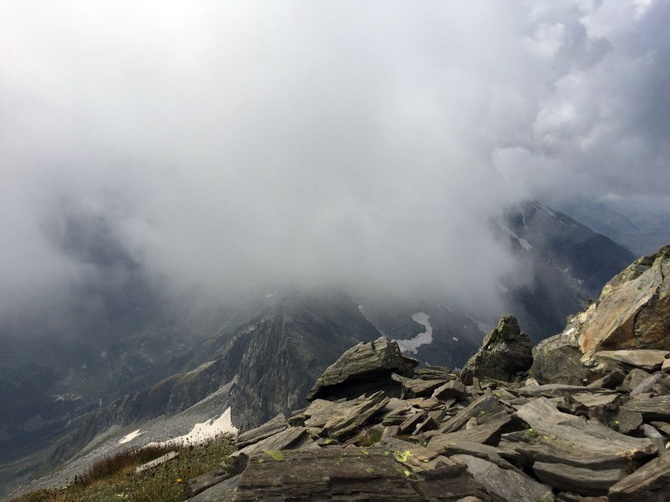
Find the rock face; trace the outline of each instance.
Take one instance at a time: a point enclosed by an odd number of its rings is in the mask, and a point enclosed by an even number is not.
[[[217,393],[224,393],[225,407],[231,406],[233,422],[242,430],[253,428],[271,419],[280,413],[285,414],[308,403],[303,399],[311,385],[333,361],[336,356],[360,341],[374,340],[381,335],[361,314],[356,303],[344,293],[328,288],[317,289],[295,293],[237,330],[225,344],[211,355],[213,360],[194,371],[173,376],[144,391],[132,393],[94,413],[57,446],[52,456],[52,462],[59,463],[71,457],[95,436],[113,425],[124,425],[165,415],[175,415]]]
[[[563,332],[538,344],[533,351],[534,360],[531,372],[539,381],[577,384],[585,380],[593,380],[618,367],[639,367],[654,371],[657,365],[663,363],[663,353],[670,351],[670,246],[665,246],[653,255],[638,259],[605,285],[598,300],[572,319]],[[643,359],[648,363],[637,362]]]
[[[385,337],[381,337],[371,342],[363,342],[348,350],[318,378],[314,386],[307,395],[307,399],[311,401],[317,398],[337,398],[356,394],[359,388],[361,392],[373,390],[386,390],[397,389],[399,385],[390,377],[395,374],[411,378],[417,362],[402,355],[397,343]]]
[[[655,349],[670,350],[670,262],[670,246],[664,246],[656,254],[639,259],[605,285],[599,299],[587,321],[582,327],[580,347],[583,353],[601,350],[642,349]]]
[[[474,378],[486,378],[507,381],[513,380],[518,374],[528,370],[533,363],[532,350],[532,344],[528,336],[520,330],[517,319],[510,315],[505,315],[498,321],[498,325],[484,339],[481,347],[478,351],[466,364],[461,373],[461,380],[467,385],[472,384]]]

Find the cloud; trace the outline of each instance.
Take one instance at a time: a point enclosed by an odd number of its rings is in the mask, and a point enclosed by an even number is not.
[[[567,192],[598,189],[604,193],[643,192],[667,195],[667,118],[654,103],[667,101],[667,43],[661,29],[667,17],[667,2],[625,2],[523,5],[500,2],[424,4],[397,2],[123,2],[69,2],[10,1],[3,4],[0,44],[0,152],[3,157],[0,223],[10,245],[3,248],[0,269],[10,277],[2,297],[8,302],[80,274],[87,262],[50,229],[80,214],[87,221],[104,221],[117,248],[152,274],[211,291],[236,291],[254,284],[339,281],[361,287],[373,285],[408,291],[427,289],[456,292],[468,302],[494,297],[496,278],[515,269],[514,258],[489,235],[487,220],[510,202],[565,186]]]

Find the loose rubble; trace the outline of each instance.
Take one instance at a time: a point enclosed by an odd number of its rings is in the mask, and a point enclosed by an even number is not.
[[[526,376],[518,382],[473,378],[473,385],[464,385],[459,375],[444,368],[431,367],[407,372],[407,361],[401,366],[403,375],[391,374],[379,391],[379,379],[373,379],[369,391],[362,388],[364,380],[351,373],[353,394],[346,396],[346,383],[337,383],[339,396],[329,399],[313,398],[310,405],[286,418],[281,415],[258,428],[238,435],[238,450],[218,470],[190,481],[188,487],[193,500],[319,500],[562,501],[597,501],[670,500],[670,455],[666,454],[670,432],[670,376],[659,369],[652,373],[635,366],[635,357],[623,367],[588,385],[538,384]],[[351,366],[345,359],[371,348],[359,347],[345,353],[333,367]],[[393,341],[380,339],[371,344],[394,352]],[[358,368],[361,373],[376,374],[364,365]]]

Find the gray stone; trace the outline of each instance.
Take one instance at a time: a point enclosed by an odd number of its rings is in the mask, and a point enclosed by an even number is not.
[[[649,421],[653,420],[664,421],[670,421],[670,396],[664,395],[649,398],[645,397],[635,397],[623,405],[622,409],[629,411],[640,412],[644,419]]]
[[[284,430],[288,427],[288,423],[283,415],[279,414],[269,421],[254,429],[245,432],[238,435],[236,442],[238,448],[242,448],[250,444],[257,442]]]
[[[454,380],[440,386],[433,391],[432,397],[439,400],[456,399],[458,400],[463,398],[467,395],[467,391],[465,385],[459,381]]]
[[[473,384],[473,378],[512,381],[518,373],[527,371],[533,363],[532,344],[528,336],[520,330],[517,319],[510,315],[504,315],[498,322],[497,327],[490,332],[484,339],[481,347],[475,355],[471,357],[465,365],[460,376],[462,381],[467,385]]]
[[[402,391],[402,396],[408,398],[430,396],[435,389],[446,383],[446,381],[437,379],[427,380],[415,378],[404,378],[394,374],[392,378],[400,383]]]
[[[645,379],[636,386],[631,390],[630,395],[632,397],[640,395],[649,392],[654,386],[662,377],[661,373],[655,373]]]
[[[579,342],[576,334],[578,329],[573,325],[569,325],[563,333],[543,340],[533,350],[533,364],[528,373],[542,383],[549,383],[575,385],[582,385],[590,376],[590,371],[581,362],[582,353],[579,347]],[[580,321],[574,320],[575,325]]]
[[[483,424],[449,433],[436,435],[430,439],[429,447],[437,450],[453,442],[468,441],[489,445],[498,445],[501,435],[521,428],[521,422],[514,416],[503,412],[498,414],[492,419],[487,421]]]
[[[271,455],[262,454],[250,458],[249,464],[239,480],[233,500],[238,501],[276,500],[359,500],[382,501],[419,501],[423,499],[413,488],[409,478],[403,471],[402,465],[397,462],[393,455],[386,454],[380,449],[352,448],[323,448],[315,452],[292,451]]]
[[[223,480],[220,482],[215,484],[201,493],[189,499],[189,502],[228,502],[232,500],[232,496],[241,476],[237,474],[236,476]]]
[[[639,368],[634,368],[628,372],[620,386],[619,390],[626,392],[629,392],[641,383],[651,375],[650,373]]]
[[[346,351],[335,363],[328,367],[309,392],[306,398],[311,401],[318,398],[326,398],[357,397],[363,394],[383,390],[399,389],[399,384],[392,380],[392,375],[396,373],[402,376],[411,377],[417,362],[403,356],[396,342],[384,337],[374,341],[361,343]]]
[[[653,460],[631,474],[624,478],[609,489],[608,495],[610,502],[631,502],[635,501],[656,502],[667,502],[670,498],[670,455],[667,454]]]
[[[451,418],[445,421],[439,431],[445,433],[455,432],[463,427],[473,417],[477,419],[480,424],[485,422],[491,417],[501,412],[504,412],[504,408],[500,404],[494,397],[486,395],[477,399],[467,407],[459,412]]]
[[[303,412],[308,418],[305,422],[305,427],[322,429],[320,435],[342,441],[350,437],[374,415],[385,407],[389,402],[389,398],[384,396],[384,392],[380,391],[369,397],[362,396],[351,401],[344,401],[340,402],[317,399]]]
[[[488,461],[470,455],[455,455],[451,458],[467,465],[469,471],[478,483],[482,485],[487,491],[496,495],[507,501],[527,501],[542,502],[554,500],[551,488],[539,483],[528,476],[513,470],[503,469]]]
[[[624,477],[627,473],[623,468],[605,469],[597,469],[597,470],[556,463],[535,462],[532,467],[533,470],[540,480],[545,483],[560,490],[572,492],[582,495],[595,496],[607,494],[609,488]]]
[[[617,350],[599,351],[594,354],[596,358],[601,358],[610,359],[619,363],[640,368],[647,371],[656,371],[660,369],[663,362],[670,352],[666,350],[636,349],[638,350]]]
[[[248,456],[261,451],[295,449],[311,449],[318,448],[314,440],[309,437],[308,430],[304,427],[298,427],[296,428],[289,428],[274,435],[240,449],[231,454],[230,458],[233,459],[240,456]]]

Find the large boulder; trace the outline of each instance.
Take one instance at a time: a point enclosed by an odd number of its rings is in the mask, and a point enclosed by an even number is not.
[[[510,315],[504,315],[499,320],[497,326],[484,338],[482,346],[475,355],[468,360],[461,373],[461,379],[467,386],[473,382],[473,377],[509,381],[513,380],[518,373],[528,370],[531,366],[533,361],[532,352],[532,344],[528,336],[520,330],[517,319]]]
[[[532,349],[533,359],[530,375],[542,383],[550,382],[559,384],[580,385],[589,378],[590,370],[582,364],[581,359],[582,355],[576,329],[571,322],[562,334],[545,339]],[[573,323],[580,321],[576,318]]]
[[[621,365],[632,366],[637,365],[615,357],[606,357],[615,351],[619,355],[632,350],[643,356],[642,349],[652,349],[643,352],[670,351],[670,246],[665,246],[653,255],[638,259],[605,285],[599,299],[582,312],[572,318],[562,333],[543,341],[533,350],[534,360],[530,373],[540,381],[575,385],[599,378]]]
[[[400,394],[400,384],[391,377],[394,373],[407,377],[412,377],[414,368],[418,363],[414,360],[403,356],[396,342],[385,337],[381,337],[374,341],[360,343],[345,352],[335,363],[328,367],[307,395],[307,400],[312,401],[318,398],[325,399],[336,399],[344,397],[354,398],[366,393],[375,392],[381,390],[389,392],[394,391]]]
[[[642,349],[670,350],[670,246],[665,246],[653,255],[640,258],[606,284],[596,304],[589,310],[589,314],[580,331],[580,348],[583,354],[603,350]]]

